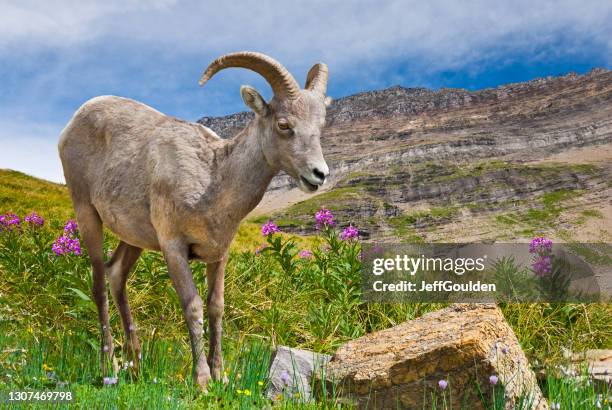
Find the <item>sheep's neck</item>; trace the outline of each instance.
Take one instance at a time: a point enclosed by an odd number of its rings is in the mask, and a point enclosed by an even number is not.
[[[260,142],[261,138],[259,134],[263,132],[258,121],[254,120],[235,137],[226,141],[223,148],[224,154],[219,168],[222,185],[218,203],[222,208],[222,213],[239,223],[251,210],[253,210],[261,200],[272,179],[278,171],[269,165],[266,160]]]

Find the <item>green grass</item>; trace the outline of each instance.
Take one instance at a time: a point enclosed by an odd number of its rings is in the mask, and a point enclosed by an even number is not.
[[[588,210],[583,210],[581,213],[584,217],[591,218],[603,219],[605,217],[604,216],[599,210],[587,209]]]
[[[495,221],[501,226],[513,229],[515,234],[525,237],[541,234],[548,229],[554,227],[564,209],[565,202],[578,197],[583,194],[583,190],[560,189],[555,191],[549,192],[544,194],[526,210],[498,214],[494,216]],[[587,214],[583,213],[583,218],[589,217],[591,213],[587,212]]]
[[[351,199],[359,199],[363,194],[359,188],[355,187],[345,187],[326,192],[295,204],[291,206],[285,211],[283,213],[289,217],[296,216],[303,218],[308,215],[312,215],[322,207],[332,210],[336,210],[341,206],[351,201]]]
[[[253,408],[268,403],[261,393],[267,381],[267,359],[271,345],[280,344],[332,353],[344,342],[370,332],[390,327],[442,307],[438,304],[367,304],[361,301],[359,244],[321,238],[288,240],[286,235],[269,244],[268,250],[256,256],[253,249],[264,241],[257,225],[250,223],[242,227],[230,253],[225,285],[224,350],[230,381],[229,386],[213,385],[208,396],[199,395],[190,383],[190,356],[187,335],[179,303],[160,253],[144,252],[128,281],[128,295],[144,348],[143,365],[139,379],[133,379],[128,371],[122,373],[118,386],[102,386],[98,365],[99,334],[96,310],[90,297],[91,273],[87,258],[75,256],[56,257],[51,251],[51,244],[61,232],[64,220],[72,215],[65,187],[36,180],[22,174],[1,171],[2,212],[13,211],[23,214],[34,209],[48,219],[44,227],[0,233],[0,391],[64,386],[76,392],[76,406],[83,408],[132,408],[147,406],[163,408]],[[607,304],[561,305],[539,304],[508,304],[500,306],[527,355],[548,368],[562,359],[562,349],[612,348],[612,308]],[[292,396],[275,405],[279,408],[308,407],[315,408],[339,406],[334,397],[304,406]],[[207,292],[204,264],[195,262],[192,266],[194,278],[204,299]],[[119,353],[123,338],[117,311],[111,306],[111,324]],[[315,253],[314,259],[301,259],[295,254],[306,247]],[[107,233],[105,254],[113,248],[117,239]],[[55,377],[48,377],[42,365],[50,366]],[[433,212],[441,218],[450,211],[446,209]]]
[[[180,408],[233,408],[248,409],[269,406],[271,402],[264,393],[267,386],[268,369],[267,363],[271,353],[270,345],[254,340],[239,347],[234,344],[226,346],[226,372],[228,383],[213,382],[209,385],[208,394],[202,394],[193,386],[190,376],[190,353],[181,342],[156,339],[147,340],[143,345],[143,359],[137,375],[129,365],[121,367],[116,385],[105,386],[99,371],[98,355],[88,342],[86,333],[64,334],[56,344],[43,335],[37,336],[29,334],[18,338],[0,335],[0,344],[3,348],[0,360],[3,369],[0,375],[0,390],[6,388],[14,391],[41,390],[59,390],[70,391],[74,396],[71,407],[86,409],[143,408],[169,409]],[[291,404],[293,398],[287,398],[285,404]]]

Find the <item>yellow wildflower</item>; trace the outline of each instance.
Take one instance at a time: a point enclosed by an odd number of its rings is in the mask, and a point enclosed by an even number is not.
[[[265,385],[264,384],[264,382],[262,381],[258,381],[258,385],[261,386]]]
[[[251,394],[250,390],[249,389],[245,389],[244,392],[244,393],[246,396],[250,396]]]
[[[47,371],[51,371],[53,370],[52,367],[49,366],[45,363],[43,363],[42,367],[44,371],[49,372]]]

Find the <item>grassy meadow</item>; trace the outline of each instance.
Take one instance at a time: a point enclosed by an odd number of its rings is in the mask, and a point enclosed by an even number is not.
[[[205,396],[191,385],[191,352],[179,302],[160,253],[145,251],[128,280],[128,296],[143,347],[143,357],[138,378],[127,361],[121,361],[122,330],[118,314],[111,302],[111,324],[122,371],[116,384],[106,386],[98,364],[100,345],[96,309],[91,297],[91,272],[86,255],[56,255],[52,250],[53,242],[62,234],[66,221],[74,216],[66,187],[36,179],[17,172],[0,170],[0,214],[15,213],[22,218],[21,228],[0,230],[0,394],[21,390],[70,390],[75,396],[71,408],[326,408],[347,407],[332,395],[305,404],[296,392],[288,392],[273,403],[265,394],[269,358],[274,345],[279,344],[331,353],[344,342],[373,331],[386,328],[443,307],[435,304],[366,304],[361,301],[360,246],[357,240],[342,240],[332,230],[315,237],[301,238],[280,233],[263,237],[260,224],[244,222],[232,247],[226,273],[224,331],[224,354],[228,384],[213,383]],[[563,363],[563,348],[575,351],[594,348],[612,348],[612,306],[608,304],[504,304],[502,309],[536,371],[548,374],[542,382],[543,391],[551,403],[559,403],[561,408],[588,409],[608,406],[608,390],[598,390],[588,378],[581,380],[562,377],[557,370]],[[202,297],[206,297],[205,264],[193,262],[192,269]],[[46,220],[42,226],[25,223],[23,218],[34,210]],[[107,231],[105,245],[107,256],[118,241]],[[440,391],[437,408],[448,408],[445,395]],[[503,408],[498,402],[490,402],[486,408]],[[343,227],[350,221],[337,221]]]

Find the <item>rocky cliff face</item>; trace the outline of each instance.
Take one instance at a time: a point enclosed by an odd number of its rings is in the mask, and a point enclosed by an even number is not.
[[[414,116],[425,113],[433,113],[467,107],[491,104],[523,96],[531,97],[535,94],[545,95],[570,87],[579,87],[593,81],[600,81],[607,76],[609,81],[610,71],[603,69],[595,69],[583,76],[571,73],[562,77],[551,77],[535,79],[527,82],[509,84],[498,87],[471,92],[464,89],[442,89],[438,92],[425,88],[407,88],[397,85],[387,89],[365,92],[334,100],[327,113],[327,127],[358,120],[369,120],[396,117]],[[198,122],[214,130],[224,138],[229,138],[246,125],[254,117],[252,112],[242,112],[222,117],[202,117]]]
[[[332,173],[331,190],[285,209],[266,205],[258,212],[272,214],[285,222],[288,228],[308,232],[306,214],[320,206],[333,206],[339,216],[362,227],[364,235],[379,238],[417,234],[422,238],[433,239],[424,229],[431,229],[431,218],[424,224],[414,217],[415,209],[422,214],[441,207],[450,208],[443,223],[457,225],[464,219],[482,215],[487,210],[498,209],[494,217],[533,205],[542,208],[545,195],[557,192],[572,192],[577,197],[600,192],[598,199],[610,206],[607,193],[612,156],[592,165],[589,158],[608,149],[612,143],[612,71],[597,69],[585,75],[570,74],[560,77],[551,77],[472,92],[460,89],[444,89],[436,92],[428,89],[395,87],[358,94],[336,100],[329,109],[322,144]],[[253,117],[247,112],[220,118],[202,118],[199,122],[211,128],[224,137],[231,137]],[[292,204],[291,200],[279,201],[277,197],[294,192],[294,183],[282,173],[271,184],[269,195],[275,195],[275,203]],[[535,164],[552,156],[578,152],[554,164]]]

